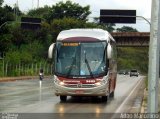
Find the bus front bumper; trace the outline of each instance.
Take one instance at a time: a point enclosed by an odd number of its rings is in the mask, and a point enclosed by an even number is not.
[[[54,83],[55,95],[60,96],[105,96],[109,95],[109,85],[110,84],[106,83],[103,85],[98,86],[90,88],[75,88],[62,86],[58,84]]]

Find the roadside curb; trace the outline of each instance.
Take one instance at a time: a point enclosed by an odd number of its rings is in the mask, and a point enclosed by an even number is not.
[[[144,89],[144,93],[143,96],[144,94],[143,99],[140,113],[147,113],[147,104],[148,92],[147,88]],[[158,85],[159,89],[158,100],[159,98],[158,102],[159,106],[158,104],[158,113],[160,113],[160,82],[159,80],[159,87]]]
[[[148,92],[146,88],[144,90],[142,103],[140,113],[147,113],[147,96]]]

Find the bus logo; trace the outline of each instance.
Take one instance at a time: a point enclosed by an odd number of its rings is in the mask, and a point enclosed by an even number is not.
[[[82,86],[81,82],[80,84],[79,82],[77,85],[78,88],[81,88]]]

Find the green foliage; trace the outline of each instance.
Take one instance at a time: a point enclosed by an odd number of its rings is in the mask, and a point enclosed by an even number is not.
[[[127,26],[123,26],[122,28],[118,28],[116,29],[118,33],[119,32],[138,32],[138,30],[134,28]]]
[[[106,30],[109,32],[113,32],[115,29],[112,27],[116,25],[112,23],[108,23],[107,25],[106,23]]]
[[[0,62],[0,76],[3,76],[3,59],[1,59]]]
[[[108,32],[112,32],[116,29],[112,27],[116,25],[113,23],[100,23],[100,18],[99,17],[95,17],[94,19],[94,23],[96,23],[100,25],[100,26],[104,28],[101,29],[107,30]]]
[[[148,77],[145,77],[145,87],[148,91]]]
[[[17,70],[10,70],[9,72],[8,70],[8,75],[6,76],[19,76],[19,71]]]
[[[28,63],[32,62],[33,60],[33,56],[30,52],[26,51],[21,52],[21,56],[20,54],[21,60],[22,62],[27,64]]]
[[[137,47],[133,48],[126,47],[124,48],[117,48],[118,62],[118,70],[123,69],[137,69],[142,73],[147,74],[148,70],[148,48],[142,47],[144,48],[140,47],[141,48]]]
[[[106,29],[106,27],[98,24],[96,23],[87,22],[83,20],[79,20],[74,18],[69,18],[71,17],[67,18],[65,17],[62,19],[56,19],[51,22],[51,31],[53,31],[52,33],[53,39],[52,43],[53,41],[54,43],[57,36],[60,32],[60,31],[65,30],[76,28],[97,28]]]
[[[0,25],[1,25],[7,21],[13,21],[14,19],[14,15],[11,7],[7,5],[3,7],[0,7],[0,19],[1,17],[0,21]]]
[[[25,56],[27,60],[28,59],[28,63],[30,61],[31,63],[34,59],[35,61],[38,60],[43,59],[44,58],[43,54],[44,48],[43,44],[42,44],[37,41],[35,41],[29,44],[23,45],[22,45],[20,49],[22,52],[23,53],[25,53],[21,56],[23,57],[24,56],[23,60],[21,61],[25,61]],[[28,57],[29,58],[31,59],[29,61]]]
[[[0,51],[3,52],[9,50],[12,44],[11,40],[12,36],[11,34],[2,34],[4,35],[0,35]]]
[[[56,38],[60,31],[65,30],[67,30],[73,28],[84,28],[85,22],[85,21],[80,20],[73,18],[66,18],[66,17],[62,19],[57,19],[53,20],[53,22],[51,24],[51,30],[55,32],[53,33],[54,39]]]
[[[87,16],[92,12],[89,11],[90,7],[88,6],[83,7],[76,3],[72,3],[72,1],[66,1],[65,3],[62,1],[60,2],[55,5],[53,5],[47,17],[46,18],[48,22],[50,22],[54,19],[61,19],[65,17],[69,17],[74,18],[80,20],[87,20]]]
[[[0,0],[0,6],[3,4],[4,0]]]
[[[106,26],[101,25],[93,22],[86,22],[88,23],[84,24],[84,28],[98,28],[102,29],[107,30]]]
[[[42,18],[45,19],[48,15],[51,9],[51,7],[50,7],[46,5],[46,6],[40,8],[29,10],[29,13],[28,11],[27,16],[36,17]]]
[[[14,64],[18,64],[20,62],[21,58],[20,54],[21,55],[22,54],[18,51],[11,51],[13,50],[9,51],[6,53],[5,61],[8,62],[12,62]]]

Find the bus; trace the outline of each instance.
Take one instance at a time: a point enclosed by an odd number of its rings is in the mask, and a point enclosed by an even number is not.
[[[116,43],[114,39],[110,34],[110,33],[104,30],[100,29],[72,29],[66,30],[60,32],[57,38],[56,43],[51,44],[48,51],[48,57],[52,60],[54,65],[53,70],[54,70],[53,81],[54,88],[56,96],[60,96],[60,101],[66,101],[68,96],[100,96],[101,100],[107,102],[108,96],[113,98],[116,85],[117,70],[117,66],[116,57],[117,59],[116,50]]]

